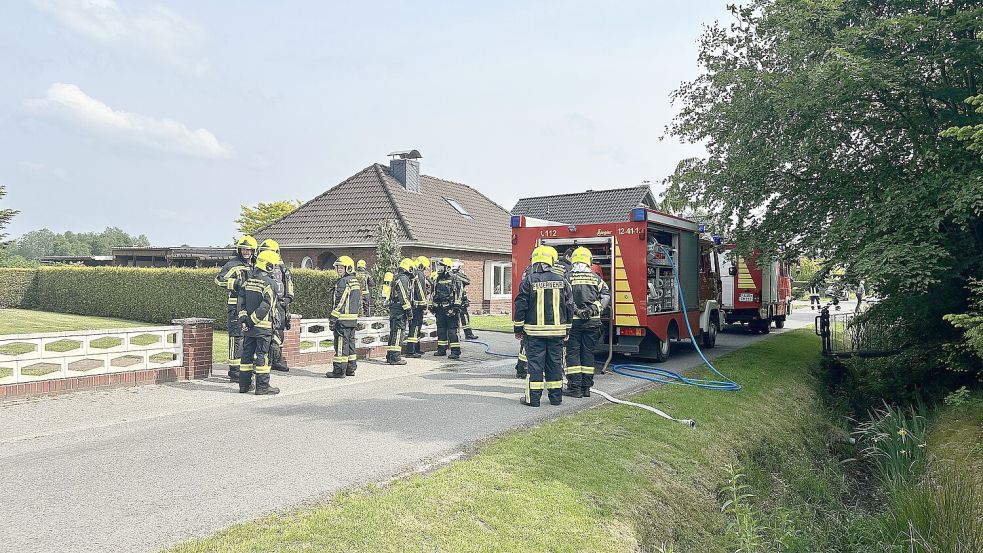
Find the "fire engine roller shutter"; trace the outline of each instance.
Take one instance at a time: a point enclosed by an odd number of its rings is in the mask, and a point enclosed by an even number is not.
[[[615,244],[614,266],[615,274],[615,289],[613,293],[615,320],[615,324],[621,326],[640,326],[640,325],[625,267],[618,241],[616,239]]]
[[[698,282],[699,258],[698,237],[697,233],[682,231],[679,235],[679,249],[678,260],[680,279],[682,286],[683,296],[688,309],[692,310],[699,309],[698,292]]]

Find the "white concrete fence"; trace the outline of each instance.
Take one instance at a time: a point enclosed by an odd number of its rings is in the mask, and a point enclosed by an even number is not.
[[[329,319],[301,319],[300,340],[300,353],[310,353],[333,352],[333,333],[329,330]],[[358,319],[359,325],[355,334],[357,348],[371,348],[387,346],[389,337],[390,326],[388,317],[367,317]],[[436,341],[436,322],[434,317],[428,313],[424,319],[421,342]]]
[[[183,365],[183,334],[181,326],[161,326],[122,329],[7,335],[0,337],[0,384],[15,384],[54,379],[177,367]]]

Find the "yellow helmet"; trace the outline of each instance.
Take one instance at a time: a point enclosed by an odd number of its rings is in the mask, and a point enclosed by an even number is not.
[[[268,250],[273,251],[279,254],[280,250],[279,243],[272,239],[267,239],[262,242],[259,247],[257,251],[262,252]]]
[[[553,246],[547,245],[542,246],[551,258],[551,264],[555,264],[559,259],[559,255],[556,249]]]
[[[248,249],[257,250],[257,242],[254,237],[247,235],[243,235],[236,243],[236,249]]]
[[[437,271],[432,271],[430,274],[430,278],[435,281],[438,277],[438,275]]]
[[[553,259],[549,251],[544,247],[539,247],[534,250],[531,259],[531,263],[535,264],[538,263],[544,263],[548,265],[553,265]]]
[[[394,279],[394,274],[391,272],[386,272],[384,276],[383,281],[385,284],[391,284]]]
[[[399,264],[399,268],[403,270],[408,272],[412,270],[413,266],[413,260],[407,258],[403,258]]]
[[[571,258],[571,263],[582,263],[590,265],[592,261],[592,255],[589,249],[583,247],[579,247],[573,251]]]
[[[386,272],[383,278],[383,283],[382,292],[384,297],[388,298],[391,292],[392,288],[392,281],[394,280],[394,276],[392,272]]]
[[[357,261],[357,268],[361,269],[365,269],[367,268],[367,264],[365,260],[361,259]]]
[[[452,259],[448,257],[444,257],[437,263],[440,265],[445,267],[449,269],[453,267],[453,261]]]
[[[355,269],[355,262],[351,257],[347,256],[341,256],[334,262],[334,266],[337,268],[339,265],[345,268],[349,272],[353,272]]]
[[[265,272],[269,272],[273,270],[273,268],[280,264],[281,260],[279,255],[275,252],[271,250],[266,250],[259,253],[257,257],[256,266],[259,269]]]
[[[430,267],[430,261],[428,257],[421,255],[416,258],[417,266],[425,269]]]

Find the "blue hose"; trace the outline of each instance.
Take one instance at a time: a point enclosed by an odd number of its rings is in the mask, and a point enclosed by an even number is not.
[[[660,245],[660,247],[670,261],[680,300],[685,323],[691,340],[694,347],[708,368],[724,380],[690,379],[668,369],[648,365],[632,364],[618,364],[611,367],[612,372],[626,376],[662,383],[680,383],[710,390],[737,391],[741,390],[741,386],[717,370],[704,354],[699,346],[692,330],[678,273],[677,265],[666,247]]]

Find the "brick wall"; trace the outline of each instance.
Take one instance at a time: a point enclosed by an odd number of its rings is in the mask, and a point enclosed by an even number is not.
[[[510,254],[498,254],[467,252],[456,252],[431,248],[403,247],[403,256],[414,258],[423,254],[432,260],[444,257],[463,260],[464,268],[472,283],[467,289],[471,305],[470,310],[474,313],[509,313],[511,309],[511,298],[484,298],[485,261],[509,262],[511,258]],[[289,248],[284,247],[281,252],[285,263],[292,263],[299,268],[304,257],[311,257],[316,262],[319,256],[327,249]],[[355,260],[364,259],[370,268],[376,263],[375,248],[351,248],[346,250],[336,249],[329,250],[337,256],[348,255]]]

